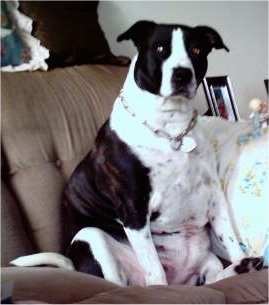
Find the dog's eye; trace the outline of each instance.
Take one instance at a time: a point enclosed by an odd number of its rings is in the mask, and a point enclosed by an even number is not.
[[[198,56],[199,55],[201,51],[200,48],[196,47],[192,47],[191,49],[191,53],[196,56]]]
[[[156,54],[160,55],[164,54],[165,50],[165,49],[162,45],[158,45],[155,50]]]

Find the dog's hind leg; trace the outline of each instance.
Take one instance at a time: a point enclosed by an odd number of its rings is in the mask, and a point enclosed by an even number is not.
[[[220,183],[216,179],[215,184],[216,182],[214,193],[211,200],[208,215],[211,227],[216,235],[218,242],[222,244],[223,249],[228,253],[229,259],[232,262],[237,262],[246,257],[246,256],[241,247],[238,240],[236,235],[232,224],[232,220],[229,213],[229,206],[227,202],[223,192],[222,192]]]
[[[219,280],[232,276],[244,273],[248,273],[257,271],[261,270],[264,266],[264,261],[262,257],[247,257],[238,262],[234,263],[233,263],[218,273],[216,277],[216,281]]]
[[[198,280],[197,285],[209,284],[226,278],[232,276],[237,275],[242,273],[246,273],[261,270],[263,267],[263,258],[251,257],[243,259],[237,263],[234,263],[225,268],[223,268],[222,264],[218,258],[211,252],[204,262],[200,270],[200,276]]]
[[[67,256],[73,261],[76,270],[101,277],[116,284],[125,286],[129,283],[127,277],[115,253],[115,247],[121,245],[114,238],[98,228],[88,227],[81,230],[75,235],[67,252]]]

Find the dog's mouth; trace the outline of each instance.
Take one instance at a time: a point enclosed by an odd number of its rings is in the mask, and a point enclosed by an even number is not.
[[[196,93],[196,89],[191,88],[191,89],[186,88],[182,88],[182,89],[175,90],[172,94],[171,96],[179,97],[183,97],[187,99],[193,99],[195,97]]]
[[[163,97],[174,99],[182,99],[192,100],[196,95],[197,89],[195,86],[191,85],[190,85],[186,87],[174,88],[171,94],[166,96],[161,94],[159,94]]]

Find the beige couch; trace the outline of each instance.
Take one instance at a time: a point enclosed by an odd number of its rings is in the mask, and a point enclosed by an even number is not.
[[[12,299],[16,302],[29,300],[52,303],[264,303],[268,302],[267,281],[267,270],[236,276],[204,287],[171,286],[133,287],[123,288],[98,278],[77,272],[67,271],[50,267],[21,268],[8,266],[8,262],[20,255],[42,251],[60,251],[61,237],[61,221],[60,211],[62,191],[66,181],[75,167],[92,146],[97,130],[109,114],[113,101],[120,89],[128,68],[110,65],[82,65],[55,69],[45,72],[2,73],[2,176],[1,231],[2,235],[1,246],[2,282],[11,281],[14,287]]]

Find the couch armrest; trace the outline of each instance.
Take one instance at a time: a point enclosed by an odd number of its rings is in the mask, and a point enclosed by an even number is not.
[[[1,266],[6,266],[9,261],[21,255],[25,255],[34,252],[34,247],[29,238],[23,220],[22,216],[15,199],[14,198],[9,191],[6,185],[1,180]]]

